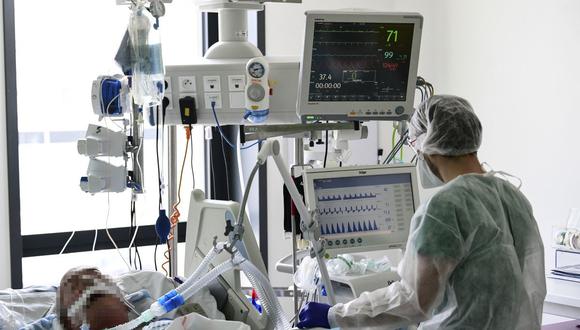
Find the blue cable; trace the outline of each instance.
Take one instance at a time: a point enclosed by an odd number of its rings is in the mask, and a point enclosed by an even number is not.
[[[215,109],[215,102],[211,102],[211,106],[214,118],[219,131],[222,138],[231,148],[236,149],[236,145],[235,145],[228,140],[224,133],[217,117],[217,115]],[[248,146],[241,146],[240,149],[243,150],[248,149],[256,145],[262,141],[260,140],[259,140],[254,143]]]

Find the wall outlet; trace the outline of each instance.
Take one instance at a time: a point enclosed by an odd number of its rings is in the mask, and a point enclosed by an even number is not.
[[[245,87],[245,76],[243,75],[232,75],[228,76],[228,83],[229,91],[244,91]]]
[[[181,76],[178,78],[179,82],[179,92],[195,92],[196,90],[195,76]]]
[[[221,91],[220,76],[205,76],[203,77],[204,91],[207,92],[217,92]]]
[[[192,98],[196,99],[196,106],[199,106],[196,93],[180,93],[179,95],[179,99],[181,99],[189,96],[190,97],[194,97]]]
[[[221,109],[222,107],[222,101],[221,94],[219,93],[205,93],[204,97],[205,105],[206,109],[212,110],[212,105],[211,107],[212,102],[215,102],[215,109]]]

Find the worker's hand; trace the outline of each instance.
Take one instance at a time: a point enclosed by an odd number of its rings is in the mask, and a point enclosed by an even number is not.
[[[303,328],[313,328],[315,327],[330,328],[328,317],[328,312],[331,306],[327,304],[312,302],[308,302],[302,309],[299,314],[299,320],[298,327],[302,329]]]

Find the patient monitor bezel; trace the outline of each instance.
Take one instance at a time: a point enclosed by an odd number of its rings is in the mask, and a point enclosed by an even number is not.
[[[403,165],[392,165],[358,166],[324,169],[306,169],[304,173],[304,191],[306,204],[310,211],[316,211],[317,203],[314,190],[314,180],[329,178],[354,177],[397,174],[409,174],[411,178],[411,187],[414,210],[415,213],[420,204],[416,167],[410,164]],[[343,253],[348,253],[363,252],[396,249],[404,249],[408,240],[411,218],[406,224],[405,231],[386,235],[385,232],[371,232],[340,234],[333,235],[332,239],[350,239],[355,237],[364,237],[366,241],[370,242],[370,245],[343,248],[334,246],[325,245],[327,252],[332,255]]]
[[[301,65],[297,115],[305,122],[320,120],[408,120],[414,111],[414,101],[423,21],[423,17],[417,13],[398,13],[330,11],[306,11],[306,25]],[[313,42],[315,22],[392,23],[406,23],[414,25],[412,46],[407,88],[405,101],[373,101],[369,102],[361,101],[336,102],[330,101],[309,101],[309,94],[311,71]],[[401,106],[405,109],[403,113],[396,113],[395,109]]]

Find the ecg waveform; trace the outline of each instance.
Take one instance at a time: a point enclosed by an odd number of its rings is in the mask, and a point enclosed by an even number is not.
[[[366,212],[372,212],[378,210],[377,206],[373,205],[361,205],[359,206],[334,207],[324,208],[320,208],[317,212],[321,215],[331,215],[346,214]]]
[[[348,46],[375,46],[379,44],[379,42],[373,41],[343,41],[315,41],[312,43],[316,46],[319,45],[323,45],[327,46],[331,45]]]
[[[345,30],[320,30],[316,32],[319,33],[342,33],[340,34],[349,33],[357,33],[374,34],[378,34],[381,32],[365,29],[364,31],[363,29],[359,30],[349,30],[343,29]]]
[[[362,232],[375,231],[379,230],[375,220],[370,220],[366,221],[358,221],[348,222],[345,226],[345,223],[337,224],[328,224],[321,226],[321,234],[324,235],[337,234],[358,232]]]
[[[406,100],[413,38],[414,25],[409,23],[373,23],[365,22],[361,23],[343,22],[316,22],[312,41],[311,64],[311,71],[308,100],[312,102],[381,102],[402,101]]]
[[[345,195],[343,196],[344,200],[349,200],[368,199],[373,199],[377,197],[377,195],[372,193],[362,193],[360,194],[353,194]]]
[[[340,195],[335,195],[331,196],[322,196],[318,197],[318,201],[320,202],[333,201],[337,201],[342,200],[342,196]]]
[[[318,197],[318,201],[321,202],[333,201],[344,200],[349,200],[368,199],[372,199],[377,197],[377,195],[372,193],[349,194],[322,196]]]

